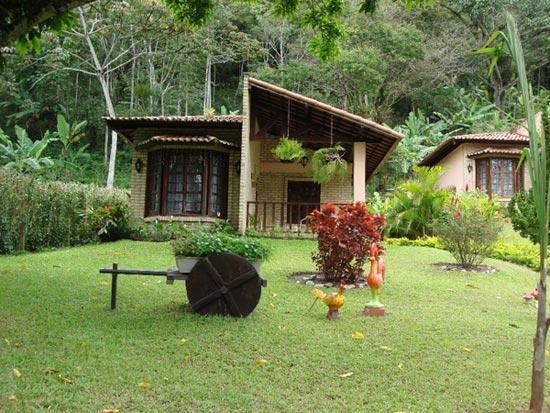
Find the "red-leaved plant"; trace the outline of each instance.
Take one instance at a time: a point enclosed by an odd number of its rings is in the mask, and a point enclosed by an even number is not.
[[[307,218],[307,226],[318,235],[318,251],[311,256],[316,264],[319,271],[323,272],[327,280],[332,281],[344,280],[348,283],[354,283],[363,273],[363,266],[368,258],[369,248],[373,242],[379,245],[381,238],[381,233],[385,222],[383,214],[372,214],[368,212],[364,203],[359,202],[355,204],[343,205],[326,204],[320,210],[314,210]]]

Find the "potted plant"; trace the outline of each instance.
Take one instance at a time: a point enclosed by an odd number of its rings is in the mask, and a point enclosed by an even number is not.
[[[189,273],[197,262],[203,257],[213,253],[229,252],[243,257],[251,263],[259,273],[262,262],[270,255],[271,250],[257,239],[246,237],[240,237],[212,230],[207,230],[203,228],[199,228],[189,231],[179,238],[173,241],[172,244],[178,270],[184,273]]]
[[[276,147],[271,150],[275,158],[279,159],[282,162],[287,163],[298,162],[302,160],[307,154],[301,143],[297,140],[291,139],[287,136],[283,136],[280,140]]]
[[[249,237],[228,237],[226,242],[227,250],[230,252],[243,257],[252,264],[259,274],[262,263],[270,256],[271,249],[257,239]]]
[[[194,266],[200,258],[212,253],[227,252],[227,249],[220,235],[215,232],[210,232],[201,228],[192,230],[186,233],[172,242],[173,251],[176,258],[176,264],[179,271],[185,273],[189,273]]]
[[[341,145],[338,144],[334,146],[317,150],[313,155],[309,165],[310,172],[314,182],[321,184],[326,183],[336,178],[340,181],[344,181],[348,175],[348,166],[347,162],[343,157],[345,150]]]

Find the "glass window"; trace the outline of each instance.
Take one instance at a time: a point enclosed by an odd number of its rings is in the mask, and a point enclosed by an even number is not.
[[[476,160],[476,184],[478,188],[485,190],[488,194],[502,198],[511,198],[521,185],[521,171],[516,172],[517,164],[517,160],[512,158],[484,158]]]
[[[147,192],[146,215],[207,215],[225,218],[227,211],[228,154],[214,151],[194,150],[162,150],[150,152],[147,185]],[[208,203],[205,197],[208,193]]]

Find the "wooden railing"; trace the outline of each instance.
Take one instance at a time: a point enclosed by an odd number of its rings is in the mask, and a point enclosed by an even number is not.
[[[289,232],[298,233],[311,233],[306,224],[305,219],[313,210],[321,208],[319,203],[298,203],[259,201],[249,201],[247,204],[247,228],[253,228],[257,231],[262,232],[281,232],[285,233]]]

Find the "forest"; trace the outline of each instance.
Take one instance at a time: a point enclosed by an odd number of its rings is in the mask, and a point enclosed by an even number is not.
[[[374,13],[360,13],[356,2],[345,2],[339,48],[330,56],[321,59],[313,41],[315,31],[300,23],[300,16],[282,17],[272,2],[262,0],[253,2],[217,1],[206,24],[196,28],[181,24],[161,0],[100,0],[73,11],[73,22],[64,30],[44,33],[34,52],[8,47],[2,49],[3,65],[0,71],[0,129],[14,140],[17,126],[35,140],[58,128],[59,114],[71,125],[80,127],[65,143],[58,139],[44,150],[53,158],[70,158],[71,168],[53,168],[48,171],[56,179],[105,184],[111,143],[102,116],[182,115],[201,114],[212,108],[219,114],[240,113],[242,77],[246,73],[390,126],[404,133],[406,138],[370,184],[377,191],[391,190],[396,182],[409,176],[412,169],[433,147],[451,135],[483,131],[505,130],[522,121],[524,112],[511,57],[502,45],[491,43],[491,35],[504,28],[503,9],[510,10],[516,17],[524,44],[527,70],[539,108],[549,107],[550,98],[550,0],[439,0],[422,7],[407,7],[400,1],[380,1]],[[114,185],[128,189],[130,176],[130,147],[119,138]]]

